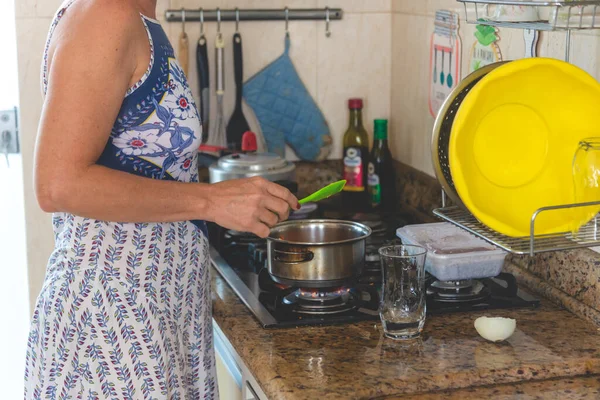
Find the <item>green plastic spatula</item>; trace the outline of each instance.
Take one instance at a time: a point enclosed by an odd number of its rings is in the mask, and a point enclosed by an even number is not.
[[[317,202],[324,199],[328,198],[340,192],[346,184],[346,180],[340,180],[329,185],[298,201],[301,205],[310,202]]]

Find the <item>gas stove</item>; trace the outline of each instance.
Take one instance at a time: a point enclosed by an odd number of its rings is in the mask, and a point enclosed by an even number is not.
[[[381,289],[381,270],[378,249],[385,245],[402,243],[395,236],[395,229],[406,224],[396,214],[345,214],[335,211],[322,213],[316,217],[350,220],[368,225],[374,232],[366,243],[365,263],[362,274],[351,287],[339,287],[312,289],[285,286],[272,280],[266,267],[267,257],[266,241],[249,234],[232,231],[224,231],[215,226],[211,226],[211,257],[214,266],[258,320],[264,328],[278,328],[313,325],[328,325],[373,320],[379,320],[378,308]],[[427,314],[434,314],[528,307],[537,307],[540,301],[519,287],[513,275],[502,273],[498,277],[474,280],[451,282],[442,282],[427,274]]]

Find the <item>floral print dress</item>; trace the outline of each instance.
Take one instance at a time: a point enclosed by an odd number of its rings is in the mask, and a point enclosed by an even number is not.
[[[126,223],[96,220],[58,212],[53,217],[56,247],[49,260],[44,284],[35,307],[27,346],[25,380],[25,399],[118,399],[137,400],[212,399],[217,398],[210,295],[209,256],[206,226],[203,221],[188,221],[169,223]],[[165,33],[158,22],[142,16],[142,21],[147,30],[152,56],[148,70],[139,82],[128,90],[106,147],[97,163],[107,167],[150,178],[186,182],[198,182],[197,150],[201,142],[201,123],[191,92]],[[48,43],[55,27],[72,2],[60,9],[50,29]],[[47,84],[47,45],[42,76],[44,92]]]

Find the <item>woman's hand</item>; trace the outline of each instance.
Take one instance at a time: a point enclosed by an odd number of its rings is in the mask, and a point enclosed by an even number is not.
[[[268,236],[270,232],[270,227],[288,218],[290,209],[297,210],[301,207],[296,197],[286,188],[260,177],[246,179],[230,180],[211,185],[211,189],[207,193],[208,208],[207,213],[212,221],[226,228],[247,232],[251,232],[263,238]]]

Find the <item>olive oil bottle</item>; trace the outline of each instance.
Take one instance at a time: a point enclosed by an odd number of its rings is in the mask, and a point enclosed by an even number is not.
[[[363,125],[362,114],[363,103],[362,99],[356,98],[349,100],[349,126],[343,138],[343,169],[342,173],[343,177],[347,182],[344,188],[343,198],[345,207],[358,211],[365,211],[368,207],[367,179],[368,157],[368,145],[369,139],[366,131]]]

